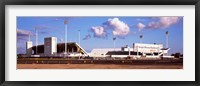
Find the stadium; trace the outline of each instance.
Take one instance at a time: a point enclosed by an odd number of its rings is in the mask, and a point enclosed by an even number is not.
[[[133,59],[140,58],[173,58],[173,56],[168,56],[168,50],[169,52],[170,48],[168,48],[168,30],[166,33],[166,47],[163,47],[163,44],[155,44],[157,43],[149,44],[141,43],[142,35],[140,35],[140,43],[133,43],[132,46],[125,45],[120,48],[115,48],[115,39],[117,38],[113,38],[114,42],[114,47],[112,48],[95,48],[90,52],[86,52],[80,45],[80,30],[79,33],[79,43],[73,42],[66,42],[67,34],[68,33],[65,33],[65,39],[64,43],[57,43],[57,38],[55,37],[48,37],[44,38],[44,44],[42,45],[37,45],[38,39],[38,32],[36,28],[36,44],[34,47],[32,41],[30,41],[30,35],[29,37],[29,41],[26,42],[26,54],[21,56],[22,57],[63,57],[82,57],[101,58],[106,58],[104,57],[113,58],[135,58]],[[66,20],[64,21],[65,27],[65,32],[68,32],[67,31],[67,22]]]
[[[26,44],[26,55],[23,55],[23,57],[70,57],[83,57],[102,58],[106,57],[117,58],[124,58],[128,57],[137,58],[159,58],[164,57],[169,58],[173,58],[173,56],[167,56],[167,54],[170,49],[171,48],[163,48],[163,45],[161,44],[151,44],[137,43],[133,43],[133,45],[134,46],[130,47],[127,45],[124,46],[126,47],[116,48],[104,48],[94,49],[89,53],[84,50],[79,44],[75,42],[61,43],[57,43],[57,38],[55,37],[48,37],[44,38],[44,45],[33,46],[31,41],[27,41]]]
[[[26,53],[24,54],[17,55],[17,64],[18,64],[17,68],[28,68],[33,69],[31,68],[37,69],[37,68],[41,69],[45,68],[49,69],[50,68],[73,68],[71,69],[78,68],[82,69],[89,68],[96,69],[101,68],[105,69],[120,68],[137,68],[147,69],[150,68],[169,68],[182,69],[183,67],[183,59],[178,59],[173,56],[167,55],[170,50],[168,46],[168,32],[167,30],[165,34],[166,36],[166,41],[165,46],[161,43],[151,43],[153,44],[146,43],[142,43],[142,40],[143,36],[139,35],[140,41],[139,43],[135,43],[133,42],[129,43],[129,46],[125,44],[117,47],[115,47],[115,43],[116,37],[113,38],[113,48],[100,48],[92,47],[94,48],[90,52],[86,52],[86,50],[81,46],[80,41],[80,30],[78,30],[79,32],[78,37],[79,41],[77,42],[68,42],[67,35],[68,37],[67,30],[67,21],[65,20],[64,22],[65,26],[64,37],[64,41],[58,43],[57,39],[59,39],[60,38],[49,36],[51,37],[48,37],[44,36],[43,43],[44,44],[38,45],[38,30],[36,27],[35,39],[34,46],[33,43],[30,39],[30,33],[29,36],[29,41],[26,41]]]

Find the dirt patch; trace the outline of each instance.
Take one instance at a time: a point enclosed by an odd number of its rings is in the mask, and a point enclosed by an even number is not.
[[[17,64],[17,69],[183,69],[183,65],[125,65],[109,64]]]

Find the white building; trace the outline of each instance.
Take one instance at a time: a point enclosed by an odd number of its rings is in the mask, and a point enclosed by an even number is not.
[[[57,53],[57,38],[55,37],[48,37],[44,39],[44,54],[47,55],[51,55],[55,53]]]
[[[27,41],[26,44],[26,55],[30,56],[31,54],[32,56],[32,46],[33,46],[31,41]]]
[[[163,44],[148,44],[138,43],[134,43],[132,48],[126,45],[127,46],[120,48],[122,49],[118,48],[114,48],[116,49],[111,48],[107,48],[93,49],[89,55],[92,57],[110,57],[108,56],[113,57],[123,57],[121,58],[130,56],[133,57],[139,57],[154,58],[158,58],[162,55],[163,55],[168,52],[170,48],[163,48]]]

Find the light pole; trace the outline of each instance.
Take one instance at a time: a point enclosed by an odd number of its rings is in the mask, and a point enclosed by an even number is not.
[[[168,48],[168,31],[166,31],[165,35],[166,33],[166,48]],[[168,55],[168,51],[167,50],[166,55]]]
[[[140,43],[142,43],[142,40],[143,36],[141,34],[140,36]]]
[[[115,43],[116,37],[113,38],[113,42],[114,52],[115,50]]]
[[[38,40],[38,29],[39,28],[35,27],[36,35],[36,50],[35,54],[37,54],[37,50]]]
[[[166,48],[168,48],[168,31],[166,31],[165,35],[166,33]]]
[[[68,21],[66,20],[64,20],[65,30],[65,41],[64,39],[65,43],[64,41],[65,45],[65,54],[64,55],[68,54],[67,53],[67,25]]]
[[[78,38],[79,44],[81,47],[80,40],[80,30],[78,30],[78,36],[79,34]]]
[[[29,36],[28,41],[30,41],[30,36],[31,32],[29,32]]]
[[[140,43],[142,43],[142,41],[143,35],[140,35]],[[143,48],[141,53],[142,53],[143,56]]]

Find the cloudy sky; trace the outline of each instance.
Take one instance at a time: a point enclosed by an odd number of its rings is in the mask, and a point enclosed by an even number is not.
[[[169,45],[167,45],[171,48],[170,53],[180,52],[181,54],[183,51],[183,17],[135,17],[127,16],[129,17],[124,16],[106,17],[79,17],[81,16],[76,17],[72,16],[74,17],[17,17],[17,25],[16,29],[17,33],[17,53],[25,53],[25,47],[26,43],[25,43],[29,38],[29,33],[30,35],[30,40],[33,41],[33,45],[35,45],[35,29],[38,29],[38,44],[44,44],[44,38],[47,37],[57,37],[59,43],[64,42],[64,32],[66,27],[67,27],[67,31],[68,35],[67,36],[67,40],[71,42],[77,42],[78,44],[78,32],[80,29],[80,44],[85,50],[89,52],[94,48],[113,48],[113,37],[117,38],[116,39],[116,47],[119,48],[126,45],[133,47],[133,43],[138,43],[140,42],[139,35],[143,35],[142,43],[162,43],[165,47],[165,39],[166,41],[165,32],[168,31],[169,33]],[[66,19],[68,21],[67,25],[63,24]]]

